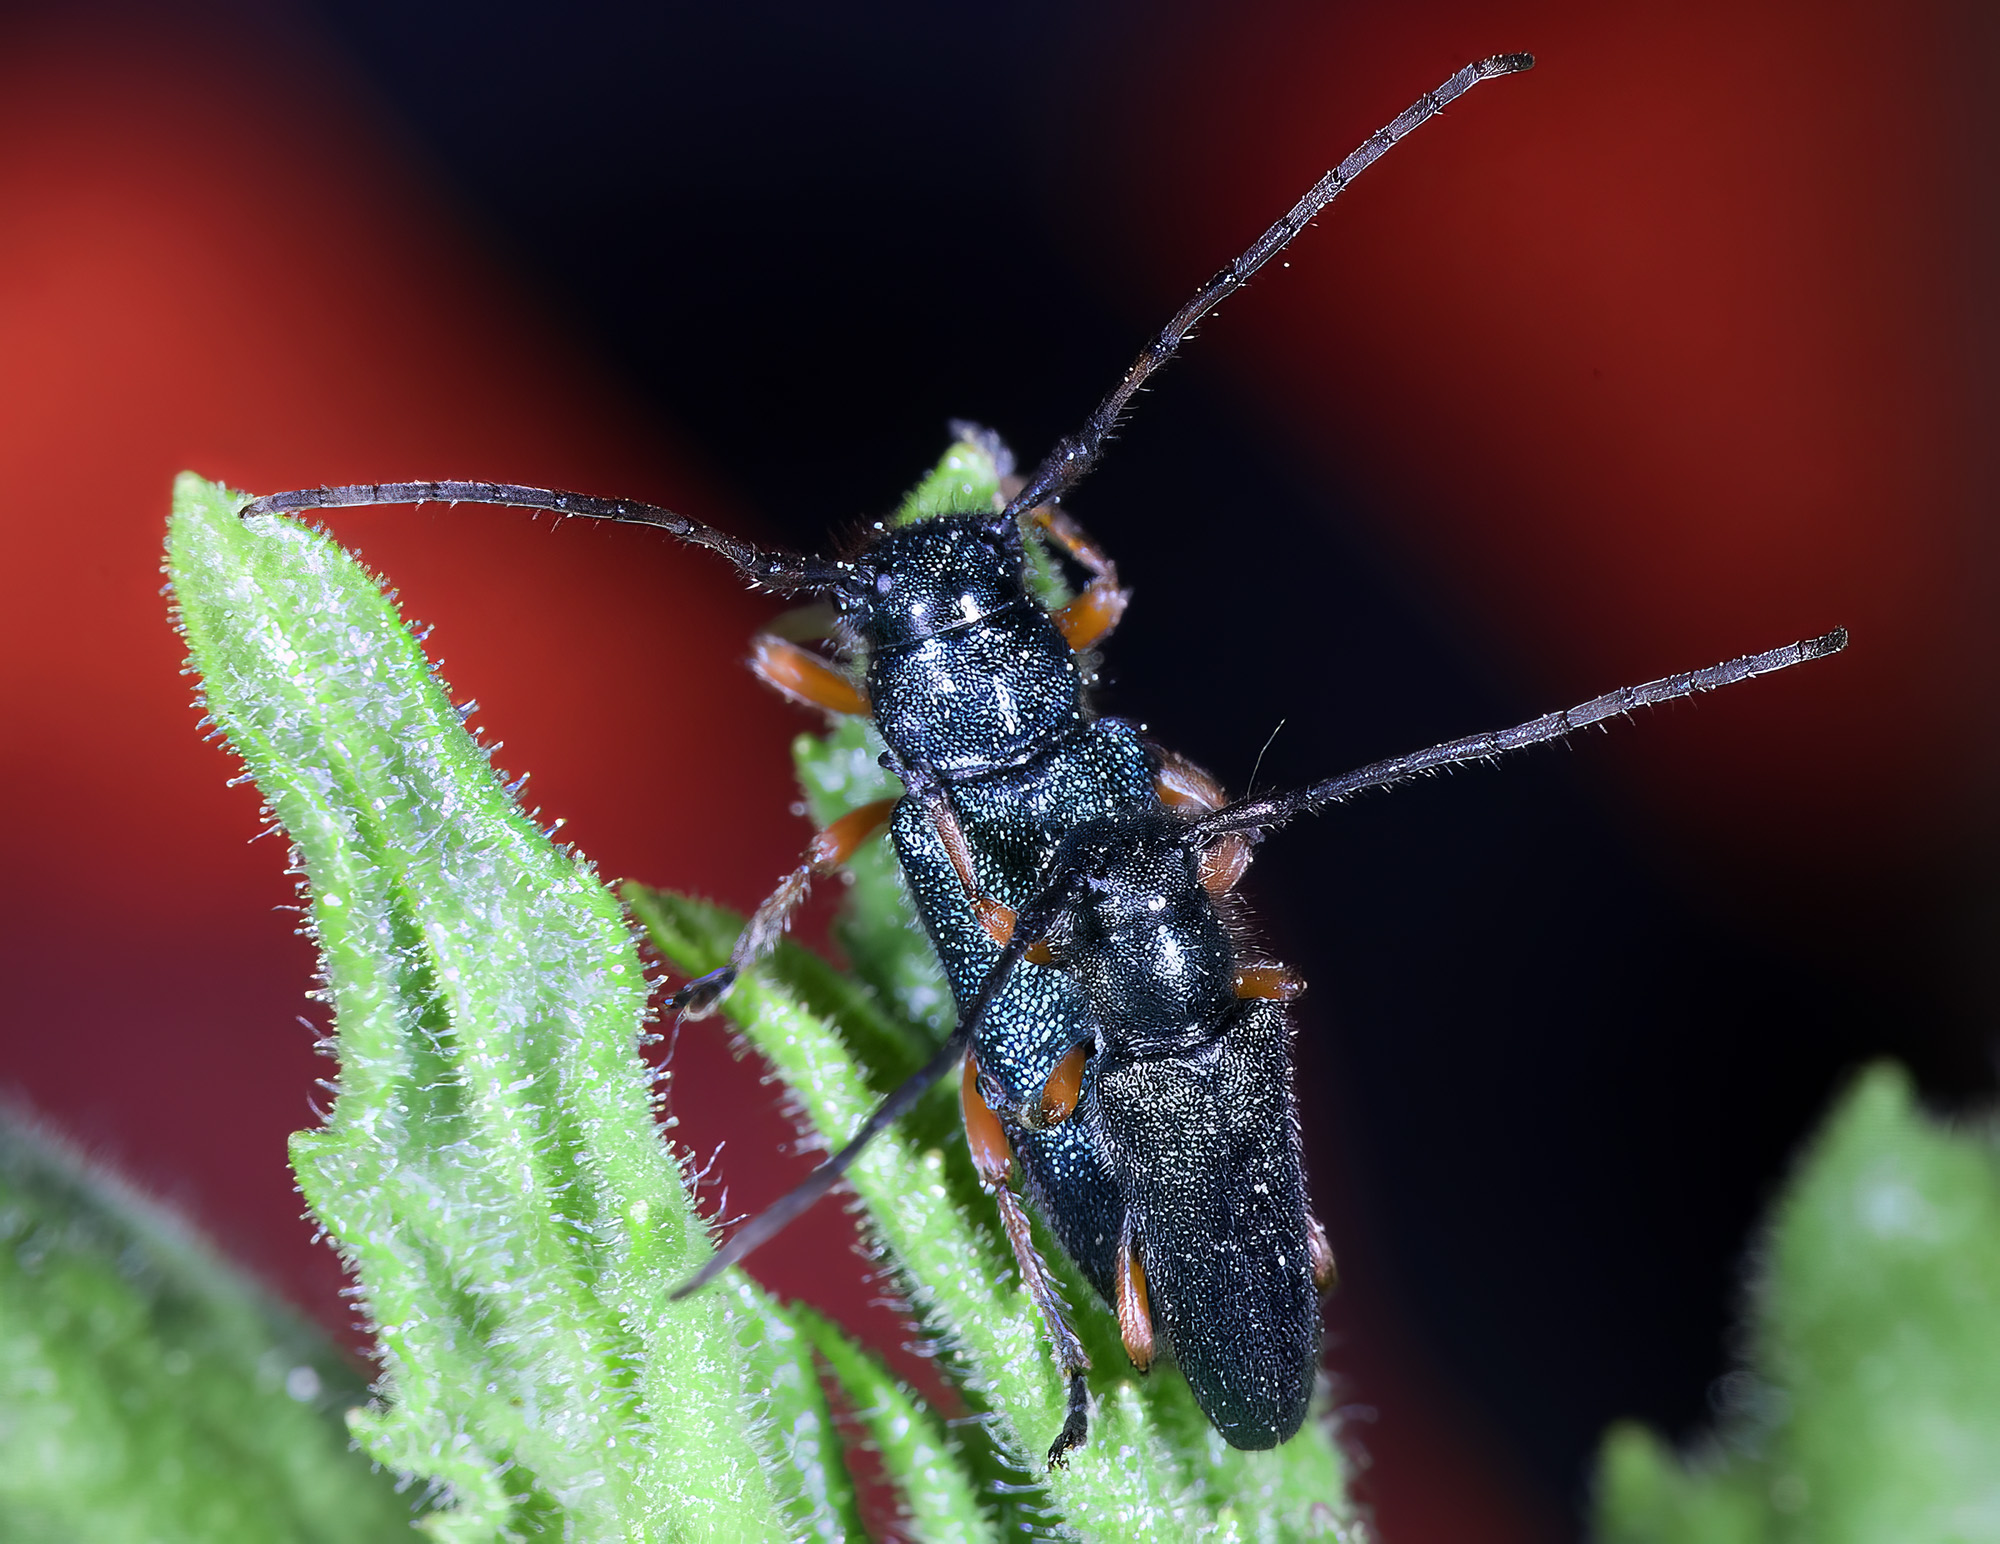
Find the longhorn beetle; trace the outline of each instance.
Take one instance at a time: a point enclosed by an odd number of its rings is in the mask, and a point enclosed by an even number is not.
[[[1092,467],[1131,399],[1206,313],[1244,283],[1390,146],[1479,81],[1529,68],[1529,55],[1502,55],[1466,67],[1360,146],[1170,320],[1076,434],[1061,441],[999,510],[967,511],[888,529],[842,559],[765,550],[660,507],[502,483],[420,482],[305,490],[252,500],[243,514],[424,501],[479,502],[651,525],[722,555],[752,585],[831,600],[834,612],[759,636],[752,668],[788,696],[832,711],[871,714],[905,793],[834,821],[746,926],[726,967],[676,992],[670,1006],[692,1017],[714,1010],[740,972],[772,948],[811,885],[885,824],[961,1010],[951,1038],[808,1182],[742,1229],[677,1296],[698,1289],[830,1189],[864,1146],[960,1060],[967,1138],[1069,1385],[1069,1414],[1048,1455],[1055,1464],[1087,1434],[1087,1363],[1008,1183],[1016,1159],[1039,1211],[1119,1317],[1127,1352],[1143,1367],[1164,1339],[1212,1423],[1235,1446],[1270,1447],[1302,1422],[1317,1360],[1315,1288],[1331,1280],[1331,1250],[1305,1204],[1283,1005],[1301,985],[1280,967],[1238,960],[1228,925],[1228,897],[1259,835],[1297,812],[1429,770],[1560,737],[1586,722],[1832,652],[1836,636],[1642,687],[1497,735],[1447,745],[1280,798],[1229,806],[1213,780],[1089,706],[1087,655],[1115,626],[1128,599],[1110,559],[1058,505]],[[1054,544],[1090,577],[1076,599],[1052,614],[1035,601],[1027,581],[1029,542]],[[819,636],[865,670],[860,684],[796,642]]]
[[[1316,1289],[1331,1284],[1332,1252],[1305,1198],[1284,1006],[1304,985],[1281,968],[1239,960],[1228,888],[1244,865],[1243,845],[1305,813],[1427,774],[1550,742],[1624,714],[1825,657],[1846,648],[1844,628],[1817,638],[1605,694],[1575,707],[1363,767],[1292,792],[1223,804],[1192,796],[1177,808],[1135,806],[1078,822],[1052,852],[1041,888],[1016,916],[1013,932],[940,1052],[875,1111],[853,1138],[792,1192],[743,1227],[676,1296],[684,1296],[740,1260],[828,1192],[867,1146],[963,1055],[969,1069],[991,1036],[1011,981],[1038,959],[1081,987],[1098,1028],[1074,1111],[1060,1130],[1086,1139],[1117,1209],[1051,1217],[1066,1243],[1093,1224],[1099,1246],[1076,1257],[1116,1310],[1127,1354],[1144,1371],[1163,1332],[1207,1417],[1233,1446],[1264,1449],[1289,1438],[1303,1421],[1317,1360]],[[983,1178],[1004,1195],[1005,1142],[968,1096],[967,1131]],[[1049,1455],[1053,1464],[1067,1451],[1068,1426]]]

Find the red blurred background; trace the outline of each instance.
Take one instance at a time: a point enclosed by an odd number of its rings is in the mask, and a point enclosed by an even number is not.
[[[336,1262],[310,1241],[282,1156],[320,1077],[282,853],[229,759],[199,740],[157,572],[169,480],[183,466],[252,490],[409,476],[481,476],[631,494],[801,546],[886,505],[939,449],[947,415],[981,416],[1030,453],[1075,423],[1156,321],[1350,145],[1472,56],[1531,47],[1537,71],[1478,90],[1388,159],[1196,341],[1076,505],[1141,592],[1113,654],[1112,703],[1241,783],[1278,719],[1264,782],[1293,780],[1845,623],[1846,657],[1648,720],[1529,769],[1450,780],[1272,845],[1271,933],[1316,982],[1302,1077],[1319,1194],[1346,1268],[1330,1353],[1374,1464],[1362,1485],[1391,1544],[1565,1537],[1576,1527],[1591,1434],[1625,1412],[1685,1430],[1725,1360],[1735,1258],[1792,1145],[1856,1059],[1899,1054],[1946,1104],[1990,1092],[1995,740],[1993,469],[1994,23],[1974,6],[1258,4],[1026,6],[1004,18],[897,5],[836,21],[802,5],[495,15],[449,6],[14,6],[0,16],[0,417],[15,598],[7,609],[5,1082],[89,1146],[188,1209],[238,1256],[329,1326],[346,1327]],[[335,528],[395,583],[509,767],[603,869],[752,904],[800,848],[784,747],[803,720],[755,689],[736,662],[764,605],[659,539],[464,510],[344,514]],[[771,1095],[707,1033],[679,1047],[682,1132],[747,1211],[788,1182]],[[827,1216],[758,1268],[894,1349],[900,1336]]]

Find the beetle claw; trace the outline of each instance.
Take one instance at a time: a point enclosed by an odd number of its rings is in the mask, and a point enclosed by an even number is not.
[[[1088,1433],[1088,1392],[1084,1378],[1079,1371],[1070,1374],[1068,1397],[1068,1411],[1063,1427],[1048,1451],[1047,1465],[1049,1469],[1068,1468],[1068,1452],[1085,1444]]]

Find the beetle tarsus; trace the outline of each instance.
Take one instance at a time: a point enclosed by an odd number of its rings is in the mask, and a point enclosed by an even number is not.
[[[1047,1465],[1049,1469],[1068,1468],[1068,1452],[1085,1444],[1088,1434],[1088,1393],[1086,1381],[1081,1371],[1070,1374],[1068,1393],[1068,1409],[1064,1425],[1047,1453]]]

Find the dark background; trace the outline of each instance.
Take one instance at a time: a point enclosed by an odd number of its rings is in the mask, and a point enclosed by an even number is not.
[[[1547,752],[1337,810],[1270,843],[1250,882],[1274,950],[1314,983],[1301,1015],[1301,1094],[1317,1194],[1344,1265],[1330,1354],[1376,1467],[1363,1483],[1390,1541],[1556,1538],[1575,1528],[1603,1424],[1630,1415],[1687,1435],[1728,1362],[1742,1255],[1798,1141],[1861,1060],[1899,1056],[1943,1109],[1992,1089],[1994,328],[1993,26],[1970,6],[1232,5],[480,6],[6,7],[0,46],[0,379],[13,475],[12,734],[0,765],[21,842],[5,932],[6,1080],[97,1151],[133,1169],[329,1324],[347,1316],[286,1187],[280,1143],[312,1092],[303,947],[270,912],[288,886],[226,759],[198,743],[151,576],[167,477],[183,463],[254,489],[412,476],[509,477],[654,498],[761,538],[817,547],[895,502],[961,415],[998,427],[1027,459],[1076,424],[1166,312],[1360,138],[1471,57],[1527,47],[1538,70],[1482,87],[1395,152],[1194,341],[1072,504],[1137,589],[1102,699],[1240,787],[1282,785],[1846,623],[1849,655]],[[797,850],[782,744],[806,719],[767,701],[733,663],[763,608],[696,556],[636,532],[562,531],[487,512],[343,514],[335,526],[393,577],[513,767],[606,870],[753,903]],[[733,1211],[787,1182],[761,1155],[785,1136],[753,1074],[683,1035],[683,1139],[724,1154]],[[832,1219],[759,1269],[893,1344]]]

